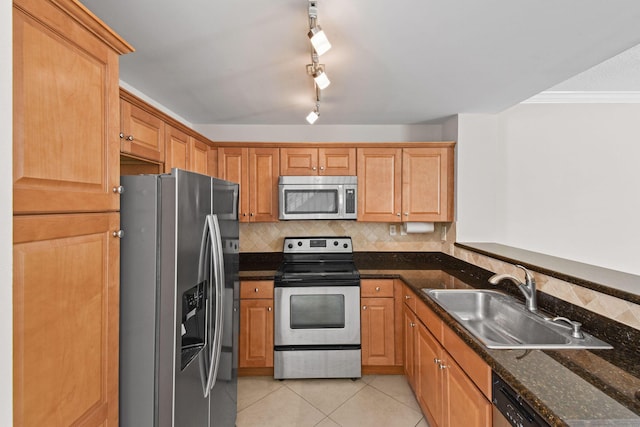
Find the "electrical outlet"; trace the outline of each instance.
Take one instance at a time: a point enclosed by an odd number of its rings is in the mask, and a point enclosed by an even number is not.
[[[390,237],[391,236],[395,236],[396,234],[396,225],[390,225],[389,230]]]

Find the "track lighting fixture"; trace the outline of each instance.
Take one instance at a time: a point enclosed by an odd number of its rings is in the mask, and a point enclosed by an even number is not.
[[[319,56],[328,51],[331,47],[326,35],[322,29],[317,23],[318,12],[317,5],[317,0],[309,0],[308,10],[309,24],[309,30],[308,35],[311,45],[311,64],[307,64],[307,74],[313,77],[316,96],[314,108],[306,118],[308,123],[312,124],[318,119],[319,115],[320,91],[325,89],[329,86],[330,81],[325,71],[325,66],[319,63]]]

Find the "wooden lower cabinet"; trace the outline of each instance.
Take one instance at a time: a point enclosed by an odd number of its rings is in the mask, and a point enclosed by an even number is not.
[[[451,355],[439,340],[454,333],[448,330],[443,334],[444,329],[440,320],[434,322],[435,316],[421,301],[414,301],[418,314],[414,313],[408,303],[408,298],[403,309],[404,327],[405,372],[418,400],[419,404],[431,427],[489,427],[492,421],[491,406],[488,395],[491,383],[483,384],[489,380],[490,370],[486,364],[480,367],[477,363],[478,356],[469,348],[459,344],[463,341],[455,339],[453,350],[464,366],[472,367],[473,372],[465,371]],[[479,378],[481,383],[480,385],[470,378]]]
[[[13,276],[14,338],[14,425],[20,426],[69,425],[91,425],[114,426],[118,425],[118,376],[119,256],[120,240],[112,234],[119,229],[119,213],[114,213],[14,216]]]
[[[240,287],[240,324],[239,357],[238,365],[240,369],[240,374],[272,374],[273,364],[274,319],[273,306],[273,281],[242,281]]]
[[[361,334],[362,366],[379,365],[394,366],[395,358],[394,349],[395,345],[394,322],[394,298],[361,298]]]

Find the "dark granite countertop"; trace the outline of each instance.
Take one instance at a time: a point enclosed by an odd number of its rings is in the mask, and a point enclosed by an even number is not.
[[[426,305],[442,318],[444,322],[488,363],[490,367],[512,387],[553,426],[640,426],[640,331],[539,292],[539,308],[555,315],[562,315],[582,322],[586,331],[613,345],[614,350],[563,350],[555,351],[495,350],[487,349],[471,335],[453,318],[420,289],[427,288],[491,288],[487,280],[493,273],[445,254],[437,252],[403,253],[356,252],[354,258],[362,278],[400,278],[411,287]],[[281,260],[280,254],[240,254],[240,278],[246,280],[267,280],[272,278]],[[521,295],[514,286],[502,289],[522,301]]]

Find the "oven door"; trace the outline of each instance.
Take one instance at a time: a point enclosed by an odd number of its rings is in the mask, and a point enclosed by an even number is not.
[[[276,287],[274,291],[274,305],[275,309],[274,330],[274,342],[275,346],[332,345],[360,345],[360,286],[313,286],[311,287]]]

